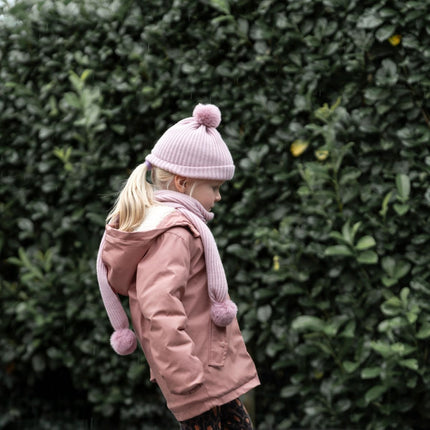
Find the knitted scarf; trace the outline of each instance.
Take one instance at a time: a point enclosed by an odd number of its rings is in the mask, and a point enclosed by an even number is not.
[[[96,268],[99,287],[103,302],[111,324],[114,330],[110,338],[111,345],[117,354],[122,355],[126,355],[130,354],[136,349],[137,341],[134,332],[129,329],[129,323],[127,315],[122,305],[117,293],[115,293],[108,282],[107,269],[102,260],[102,254],[106,239],[106,232],[104,232],[98,251]]]
[[[237,306],[228,297],[228,286],[224,270],[215,240],[211,232],[206,223],[214,218],[214,214],[205,210],[205,208],[195,199],[185,194],[172,191],[163,190],[155,192],[155,197],[158,202],[165,204],[174,208],[184,215],[192,224],[196,228],[200,235],[203,243],[206,267],[208,286],[208,292],[211,303],[211,317],[214,323],[219,326],[224,327],[230,324],[236,316],[237,310]]]
[[[211,318],[216,325],[224,327],[230,324],[236,316],[237,307],[228,297],[228,287],[223,267],[214,237],[205,223],[215,216],[206,210],[198,201],[184,194],[171,191],[157,191],[156,196],[157,201],[175,208],[179,211],[192,223],[199,233],[203,242],[208,283],[208,292],[211,303]],[[97,276],[101,295],[110,321],[114,331],[110,339],[111,346],[119,355],[129,355],[136,349],[137,344],[135,334],[129,328],[129,322],[118,296],[110,286],[107,276],[107,269],[102,260],[102,253],[105,242],[106,233],[104,233],[100,245],[97,258]]]

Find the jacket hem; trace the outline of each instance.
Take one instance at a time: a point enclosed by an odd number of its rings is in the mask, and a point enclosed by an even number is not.
[[[221,396],[209,398],[204,401],[200,399],[192,403],[189,403],[178,408],[169,408],[178,421],[184,421],[197,416],[211,409],[216,406],[220,406],[230,402],[241,396],[252,389],[261,384],[257,375],[255,375],[252,379],[240,387]]]

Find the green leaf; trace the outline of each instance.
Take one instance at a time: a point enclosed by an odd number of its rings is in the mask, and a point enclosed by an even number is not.
[[[430,296],[430,285],[427,283],[421,280],[417,279],[410,281],[410,286],[416,291],[418,291],[426,295]]]
[[[46,362],[44,357],[41,354],[37,354],[32,357],[32,364],[33,368],[36,373],[40,373],[44,371],[46,367]]]
[[[335,336],[338,330],[338,325],[334,323],[326,323],[324,327],[323,326],[323,331],[327,336],[331,337]]]
[[[257,311],[257,317],[258,321],[263,322],[268,322],[272,314],[272,307],[269,305],[266,305],[259,307]]]
[[[23,264],[30,272],[34,278],[39,279],[43,279],[43,274],[38,267],[31,263],[24,249],[23,248],[19,248],[18,252],[20,260],[21,260]]]
[[[370,347],[385,358],[391,357],[393,354],[393,352],[390,345],[381,341],[377,341],[375,342],[371,342]]]
[[[409,177],[405,174],[398,174],[396,177],[396,184],[398,196],[399,200],[404,203],[405,202],[409,199],[410,193],[410,181]]]
[[[395,343],[391,345],[391,349],[396,355],[403,356],[407,355],[415,351],[416,347],[404,343],[398,342]]]
[[[392,330],[407,326],[408,322],[405,318],[401,316],[400,316],[395,317],[390,319],[384,320],[378,325],[378,331],[383,332],[391,332]]]
[[[327,256],[353,256],[353,254],[349,247],[348,247],[344,245],[335,245],[327,248],[326,249],[324,254]]]
[[[404,215],[409,211],[410,207],[408,204],[401,204],[395,203],[393,206],[394,209],[399,216],[403,216]]]
[[[360,363],[358,362],[344,361],[342,364],[343,367],[347,373],[352,373],[359,367]]]
[[[64,99],[68,105],[77,109],[80,109],[81,106],[80,101],[78,97],[75,93],[68,92],[64,95]]]
[[[115,132],[120,135],[124,135],[126,131],[126,127],[124,125],[118,124],[112,124],[111,127],[111,129]]]
[[[352,245],[353,241],[349,221],[343,225],[342,228],[342,234],[344,238],[344,239],[348,244]]]
[[[406,306],[408,302],[408,298],[410,293],[410,289],[408,288],[402,288],[401,292],[400,293],[400,297],[401,301],[405,307],[407,307]]]
[[[402,310],[402,304],[401,300],[397,297],[394,296],[384,302],[381,306],[381,309],[384,314],[390,316],[394,316],[399,314]]]
[[[392,86],[396,84],[399,78],[397,70],[397,66],[392,60],[388,59],[383,59],[381,66],[377,71],[375,75],[375,81],[377,85],[382,86]],[[387,109],[391,108],[387,105]]]
[[[86,122],[89,127],[93,125],[99,121],[100,111],[100,110],[97,106],[93,106],[93,108],[88,112],[87,113],[86,117],[87,121]]]
[[[378,27],[383,22],[381,18],[377,16],[377,14],[373,11],[369,11],[364,15],[360,17],[357,24],[358,28],[367,29],[372,29]]]
[[[383,42],[385,41],[395,33],[395,26],[393,25],[387,25],[378,29],[375,35],[378,41]]]
[[[422,326],[421,326],[416,335],[417,338],[420,339],[426,339],[430,337],[430,323],[425,322]]]
[[[332,231],[334,232],[330,232],[330,237],[338,241],[339,242],[346,244],[349,244],[346,240],[342,234],[337,231]]]
[[[312,316],[302,315],[293,320],[291,325],[292,329],[299,331],[322,331],[325,326],[325,322],[318,317]]]
[[[331,356],[332,355],[332,351],[330,347],[327,343],[317,341],[311,342],[316,346],[322,351],[326,354]]]
[[[396,279],[400,279],[407,275],[409,272],[411,268],[411,264],[408,262],[400,260],[401,261],[398,261],[395,267],[394,276]]]
[[[33,232],[34,228],[33,222],[29,219],[25,218],[21,218],[19,219],[18,220],[18,225],[19,229],[25,231],[29,232]]]
[[[393,257],[387,256],[386,256],[382,258],[381,263],[382,267],[387,274],[392,278],[394,278],[395,277],[396,261]]]
[[[398,281],[399,280],[395,279],[385,276],[384,275],[381,279],[382,282],[384,286],[388,287],[388,288],[396,284]]]
[[[283,388],[282,389],[280,393],[280,397],[283,398],[290,398],[294,396],[300,392],[301,390],[301,386],[297,385],[290,385]]]
[[[353,320],[351,322],[350,320],[341,334],[339,335],[346,338],[353,338],[355,334],[356,324],[357,323]]]
[[[358,242],[355,246],[356,249],[360,251],[366,250],[375,246],[377,244],[376,243],[375,239],[371,236],[362,236],[364,237],[360,238]]]
[[[362,264],[367,264],[371,265],[372,264],[376,264],[378,261],[378,255],[373,251],[365,251],[361,253],[360,253],[357,258],[357,261]]]
[[[359,229],[362,223],[360,222],[358,222],[354,224],[351,230],[351,238],[352,242],[354,242],[355,236]]]
[[[380,102],[380,100],[382,100],[386,99],[389,93],[385,88],[369,87],[364,91],[365,98],[369,101],[372,102]]]
[[[413,358],[411,359],[400,360],[399,363],[402,367],[405,367],[415,371],[418,371],[419,369],[418,360]]]
[[[355,236],[358,230],[361,225],[361,222],[356,222],[351,229],[349,221],[343,225],[342,230],[342,234],[346,242],[351,245],[353,244]]]
[[[411,311],[406,313],[406,317],[408,321],[410,324],[414,324],[417,320],[420,312]]]
[[[227,0],[209,0],[209,4],[214,8],[228,15],[230,14],[230,8],[229,1]]]
[[[376,385],[366,392],[365,396],[365,400],[367,404],[379,399],[387,390],[389,388],[383,385]]]
[[[21,260],[16,257],[10,257],[6,259],[7,262],[14,265],[19,266],[23,266],[23,264]]]
[[[381,368],[379,367],[369,367],[371,368],[366,368],[362,369],[361,374],[362,375],[360,375],[362,379],[371,379],[379,377],[381,374]]]

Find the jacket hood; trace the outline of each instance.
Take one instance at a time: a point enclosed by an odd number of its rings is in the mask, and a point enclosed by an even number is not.
[[[128,232],[118,230],[118,224],[107,224],[105,242],[102,257],[103,262],[106,266],[110,285],[117,293],[124,295],[128,295],[128,290],[131,284],[135,283],[136,271],[138,264],[148,251],[156,238],[168,230],[175,227],[183,227],[189,229],[194,236],[198,238],[199,234],[195,227],[181,214],[175,210],[161,221],[160,225],[150,231]]]

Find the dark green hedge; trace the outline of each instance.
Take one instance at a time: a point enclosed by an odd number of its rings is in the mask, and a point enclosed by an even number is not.
[[[127,174],[144,156],[168,125],[189,114],[197,102],[217,103],[224,115],[220,130],[231,148],[238,167],[235,179],[226,187],[212,227],[223,254],[233,298],[240,304],[241,327],[261,374],[262,387],[255,391],[257,428],[261,430],[298,428],[425,429],[429,421],[430,255],[430,89],[430,38],[428,23],[430,6],[421,1],[379,0],[265,0],[257,3],[249,0],[121,0],[21,0],[0,15],[0,271],[1,275],[0,366],[0,428],[120,428],[174,428],[157,389],[148,382],[148,366],[140,353],[125,358],[115,356],[108,345],[109,325],[98,295],[94,265],[105,216]]]

